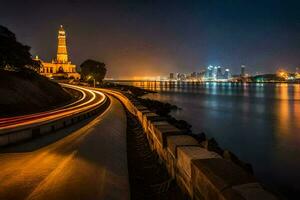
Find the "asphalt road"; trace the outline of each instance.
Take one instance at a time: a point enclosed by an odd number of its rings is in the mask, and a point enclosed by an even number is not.
[[[129,199],[130,197],[127,165],[126,140],[126,116],[122,105],[115,99],[111,97],[111,104],[107,110],[101,115],[94,119],[77,130],[68,130],[72,133],[63,138],[41,148],[31,148],[40,145],[45,139],[38,140],[21,146],[9,149],[9,153],[0,153],[0,200],[17,200],[21,199],[42,200],[66,200],[70,199],[91,200],[104,199],[102,200],[117,199]],[[55,134],[63,134],[67,131],[63,130]],[[49,137],[55,137],[50,135]]]

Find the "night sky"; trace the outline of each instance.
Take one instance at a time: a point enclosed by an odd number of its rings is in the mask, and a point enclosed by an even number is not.
[[[170,72],[181,72],[185,73],[199,71],[208,65],[219,65],[230,68],[233,73],[238,73],[241,64],[246,64],[248,72],[255,73],[275,72],[279,67],[294,71],[296,67],[300,65],[300,3],[285,0],[259,1],[252,0],[246,1],[229,0],[185,1],[170,1],[166,0],[156,1],[87,1],[72,0],[66,1],[44,1],[0,0],[0,24],[6,26],[17,35],[18,40],[32,47],[32,55],[38,54],[43,60],[48,61],[55,57],[56,52],[57,32],[59,25],[63,24],[67,32],[68,49],[72,62],[78,65],[86,59],[90,58],[105,62],[108,67],[108,77],[125,78],[136,76],[149,76],[166,75]]]

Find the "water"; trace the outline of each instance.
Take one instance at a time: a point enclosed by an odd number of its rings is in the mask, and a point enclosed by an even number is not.
[[[191,124],[194,133],[199,133],[203,131],[210,137],[214,137],[222,148],[231,150],[241,159],[252,164],[256,177],[268,186],[275,190],[279,191],[286,196],[291,196],[299,193],[300,189],[300,108],[300,85],[296,84],[250,84],[226,83],[170,84],[155,82],[144,83],[140,82],[133,82],[132,85],[157,91],[158,93],[145,95],[145,97],[177,105],[181,109],[171,113],[175,118],[185,120]]]

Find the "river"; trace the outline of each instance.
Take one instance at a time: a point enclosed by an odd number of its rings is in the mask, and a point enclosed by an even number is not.
[[[205,132],[208,137],[214,137],[222,148],[231,150],[243,161],[251,163],[254,169],[254,173],[259,180],[271,188],[290,198],[295,195],[299,196],[300,186],[300,84],[268,84],[258,83],[254,84],[232,83],[200,83],[162,84],[158,82],[128,82],[122,84],[128,84],[156,91],[158,93],[148,94],[144,97],[170,103],[182,108],[171,113],[175,118],[185,120],[192,125],[192,129],[194,133]]]

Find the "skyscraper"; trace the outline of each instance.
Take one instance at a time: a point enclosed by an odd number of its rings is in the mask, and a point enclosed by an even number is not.
[[[224,79],[228,79],[227,80],[231,78],[230,70],[227,68],[226,70],[225,68]]]
[[[222,70],[220,66],[217,67],[217,72],[216,79],[223,79],[223,77]]]
[[[205,79],[207,80],[211,80],[213,76],[213,66],[208,66],[206,71],[205,74]]]
[[[217,74],[218,68],[216,65],[214,68],[213,66],[212,79],[215,80],[217,79]]]

